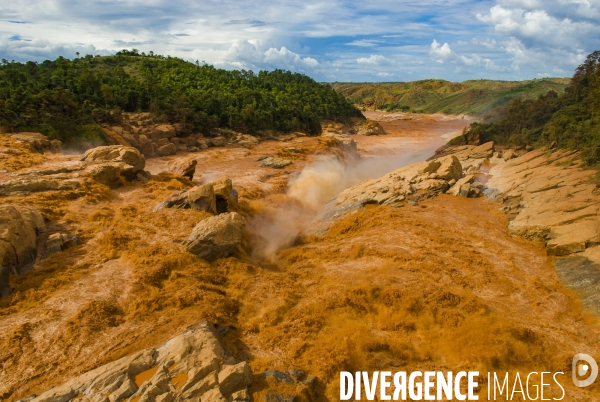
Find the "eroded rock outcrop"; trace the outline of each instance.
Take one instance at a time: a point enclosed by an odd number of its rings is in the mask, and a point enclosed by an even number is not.
[[[486,192],[491,198],[506,203],[504,210],[514,216],[509,225],[509,232],[526,238],[546,242],[548,254],[560,256],[582,251],[589,247],[600,243],[599,220],[600,199],[594,179],[596,171],[582,170],[576,161],[578,156],[576,152],[561,150],[549,154],[539,149],[493,167],[490,172],[491,177],[486,186]]]
[[[64,384],[51,389],[32,399],[36,402],[52,402],[67,401],[76,398],[80,401],[117,402],[126,400],[168,402],[191,401],[249,401],[247,389],[252,383],[252,374],[247,362],[237,362],[232,357],[228,358],[213,325],[204,321],[189,327],[180,335],[170,340],[161,346],[144,350],[88,372]]]
[[[53,153],[59,153],[62,149],[62,145],[61,141],[57,140],[50,140],[44,135],[40,133],[30,132],[22,132],[20,133],[16,133],[10,134],[12,138],[18,141],[27,143],[31,145],[33,149],[40,153],[44,153],[48,152]]]
[[[39,211],[26,207],[6,205],[0,206],[0,297],[10,293],[9,280],[9,272],[18,275],[24,273],[32,266],[37,257],[38,239],[46,233],[46,227],[43,217]]]
[[[241,243],[243,230],[245,226],[245,219],[235,212],[217,215],[204,220],[197,224],[190,235],[186,244],[187,251],[200,257],[210,262],[229,256],[236,252],[240,243]]]

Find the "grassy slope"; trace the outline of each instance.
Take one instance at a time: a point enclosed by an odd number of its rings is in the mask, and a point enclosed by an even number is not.
[[[427,80],[402,83],[335,83],[331,85],[339,93],[346,97],[349,101],[362,107],[392,110],[400,110],[404,109],[416,112],[458,114],[482,115],[507,104],[511,100],[517,98],[535,98],[552,90],[558,93],[562,93],[569,82],[568,78],[550,78],[541,80],[519,81],[470,80],[459,83],[455,83],[442,80]]]

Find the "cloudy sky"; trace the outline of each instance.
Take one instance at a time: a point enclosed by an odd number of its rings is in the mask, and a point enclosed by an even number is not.
[[[232,0],[97,0],[91,1],[55,0],[33,1],[12,0],[4,2],[0,10],[0,58],[18,61],[52,59],[59,55],[72,58],[77,54],[110,54],[125,48],[174,56],[193,61],[204,61],[222,68],[267,69],[282,68],[305,73],[320,81],[409,81],[426,78],[442,78],[455,81],[480,78],[516,80],[554,76],[571,76],[574,69],[590,52],[600,49],[600,0],[376,0],[370,1],[314,0],[274,0],[264,1]]]

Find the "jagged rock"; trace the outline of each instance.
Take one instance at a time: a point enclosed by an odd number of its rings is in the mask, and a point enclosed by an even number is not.
[[[444,180],[458,180],[461,178],[463,169],[461,164],[459,160],[454,156],[450,156],[440,160],[441,164],[435,173],[436,173],[438,178]]]
[[[222,394],[227,395],[240,390],[244,389],[247,385],[252,383],[252,374],[250,368],[246,362],[242,362],[236,365],[226,367],[219,373],[218,377],[219,387]]]
[[[174,194],[168,199],[155,207],[153,211],[155,212],[163,208],[195,209],[196,210],[209,212],[214,214],[217,213],[216,200],[214,189],[211,183],[200,186],[196,186],[186,191],[180,191]]]
[[[463,185],[468,184],[470,185],[474,180],[474,175],[468,175],[464,177],[455,182],[452,186],[447,192],[448,194],[452,194],[453,195],[458,196]]]
[[[239,214],[234,212],[217,215],[201,221],[193,230],[187,241],[187,251],[200,257],[210,262],[226,257],[236,252],[242,238],[242,234],[245,224],[245,219]]]
[[[385,130],[384,130],[378,122],[373,120],[368,120],[360,126],[359,127],[357,131],[358,136],[359,135],[363,135],[368,136],[373,135],[386,134]]]
[[[6,181],[0,183],[0,195],[3,196],[23,194],[27,194],[36,192],[55,191],[61,191],[74,190],[80,188],[80,182],[72,180],[64,180],[53,178],[42,178],[38,179],[18,179]]]
[[[48,237],[44,254],[46,256],[53,253],[60,252],[74,245],[79,244],[80,240],[78,236],[74,235],[70,235],[66,233],[54,233]]]
[[[50,140],[44,135],[40,133],[30,132],[23,132],[19,133],[15,133],[9,134],[14,139],[21,142],[25,142],[30,144],[35,150],[41,153],[49,152],[56,153],[61,152],[62,143],[58,140]]]
[[[225,176],[218,179],[212,183],[216,199],[216,212],[220,214],[220,213],[224,213],[229,211],[230,206],[238,201],[237,191],[234,190],[232,186],[232,182],[230,178]]]
[[[226,401],[226,396],[233,400],[248,400],[246,390],[252,383],[252,375],[246,362],[230,365],[224,361],[225,353],[213,325],[206,322],[201,322],[187,328],[184,333],[173,338],[158,348],[147,349],[95,369],[47,391],[31,400],[38,402],[49,402],[68,401],[79,395],[83,395],[82,401],[94,401],[98,400],[116,402],[131,400],[164,402],[185,401]],[[185,374],[188,380],[182,385],[173,386],[177,377]],[[150,378],[136,385],[135,380],[145,374]],[[229,391],[225,395],[223,389]]]
[[[181,158],[174,161],[169,167],[169,171],[175,173],[192,180],[194,175],[197,163],[198,163],[196,159],[192,158]]]
[[[465,183],[460,187],[458,195],[465,198],[469,197],[471,191],[471,187],[470,183]]]
[[[176,154],[177,150],[177,148],[174,144],[170,143],[158,147],[157,152],[159,156],[168,156]]]
[[[279,158],[269,157],[265,159],[264,159],[260,165],[260,167],[269,167],[279,169],[281,169],[287,166],[292,164],[293,162],[290,160]]]
[[[490,142],[485,143],[474,148],[470,151],[470,158],[474,159],[487,158],[493,156],[494,152],[494,142],[490,141]]]
[[[45,234],[46,230],[44,219],[39,211],[25,207],[18,207],[7,205],[0,205],[0,297],[10,293],[9,280],[9,272],[18,275],[27,271],[33,264],[37,257],[37,247],[39,238]]]
[[[216,136],[218,137],[211,138],[210,141],[210,145],[214,147],[221,147],[226,145],[226,140],[225,138],[221,136]]]
[[[157,140],[156,143],[157,144],[159,148],[163,146],[168,145],[171,143],[168,138],[161,138]],[[173,145],[177,145],[179,144],[175,144]]]

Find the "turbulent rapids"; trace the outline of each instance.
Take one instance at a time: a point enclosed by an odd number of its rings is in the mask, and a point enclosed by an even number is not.
[[[108,395],[109,400],[187,400],[211,396],[215,400],[338,400],[340,371],[505,371],[563,371],[579,346],[598,354],[596,308],[591,288],[569,289],[576,281],[572,251],[579,250],[590,273],[600,261],[589,237],[595,235],[589,213],[598,203],[587,181],[592,173],[579,168],[576,153],[509,150],[489,144],[434,151],[471,122],[467,117],[370,113],[366,115],[379,121],[386,134],[364,136],[342,123],[324,123],[322,137],[297,134],[254,142],[242,135],[199,151],[144,159],[137,150],[120,145],[89,151],[85,156],[35,151],[26,141],[1,134],[2,157],[6,170],[0,173],[0,193],[22,237],[5,240],[30,247],[17,250],[32,258],[6,272],[5,296],[0,299],[0,396],[7,400],[93,400],[94,395]],[[570,210],[567,203],[547,202],[570,193],[582,209]],[[557,176],[566,178],[557,189],[542,184]],[[557,272],[554,266],[555,258],[568,258]],[[487,392],[484,378],[477,378],[481,395]],[[570,242],[574,230],[583,238]],[[579,390],[572,387],[566,390],[577,397]]]

